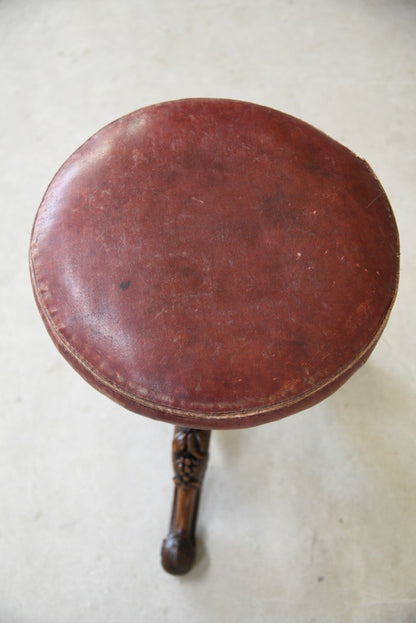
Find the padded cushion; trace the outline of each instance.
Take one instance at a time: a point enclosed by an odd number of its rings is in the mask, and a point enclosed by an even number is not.
[[[394,218],[385,193],[367,163],[318,130],[291,116],[257,105],[230,100],[190,99],[150,106],[118,119],[94,135],[65,162],[46,191],[36,219],[31,242],[31,272],[35,296],[46,326],[56,346],[77,371],[96,388],[132,411],[170,422],[204,428],[231,428],[255,425],[288,415],[315,403],[333,392],[366,360],[383,330],[395,297],[398,277],[398,237]]]

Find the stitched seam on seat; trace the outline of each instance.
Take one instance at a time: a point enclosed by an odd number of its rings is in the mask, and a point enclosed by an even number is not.
[[[395,288],[389,305],[382,322],[373,337],[357,356],[333,376],[310,390],[298,395],[294,398],[287,399],[266,407],[239,411],[235,410],[212,413],[183,409],[149,401],[121,387],[113,381],[107,378],[78,353],[61,334],[55,324],[41,296],[32,252],[30,258],[30,266],[36,299],[56,339],[62,347],[94,377],[105,386],[119,393],[121,397],[125,397],[142,406],[173,415],[197,417],[205,420],[219,419],[217,420],[239,417],[245,417],[265,414],[291,406],[313,396],[317,392],[334,382],[361,360],[369,350],[373,348],[385,327],[391,312],[397,293],[398,287],[399,265],[396,275]],[[35,246],[34,241],[31,248]],[[399,261],[399,254],[396,259]]]

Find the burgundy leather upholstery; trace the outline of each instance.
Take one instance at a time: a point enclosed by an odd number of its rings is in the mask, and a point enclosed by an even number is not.
[[[388,199],[368,165],[344,147],[308,124],[285,114],[253,104],[227,100],[197,99],[169,102],[145,108],[121,118],[95,134],[67,160],[51,182],[38,211],[31,242],[31,271],[35,297],[46,326],[59,351],[88,382],[126,408],[158,419],[199,428],[232,428],[250,426],[277,419],[312,405],[333,392],[366,360],[381,334],[394,301],[398,277],[398,234]]]

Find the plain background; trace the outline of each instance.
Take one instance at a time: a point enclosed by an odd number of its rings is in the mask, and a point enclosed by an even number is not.
[[[0,0],[0,197],[1,251],[0,584],[0,623],[110,623],[157,622],[410,623],[416,622],[416,572],[415,263],[416,3],[410,0],[152,0]],[[159,567],[159,548],[169,520],[172,488],[170,458],[171,427],[122,410],[82,381],[55,350],[42,325],[32,297],[27,266],[27,253],[31,224],[45,188],[62,161],[96,130],[123,114],[155,102],[193,96],[228,97],[261,103],[300,117],[339,140],[371,164],[392,202],[401,235],[402,269],[399,297],[384,335],[369,362],[331,398],[312,409],[273,424],[249,430],[214,434],[199,523],[199,555],[196,567],[186,578],[169,577]]]

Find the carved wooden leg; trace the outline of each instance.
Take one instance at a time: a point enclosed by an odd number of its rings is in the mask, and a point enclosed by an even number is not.
[[[176,426],[172,446],[172,454],[175,486],[172,513],[169,533],[162,546],[162,565],[167,572],[178,575],[186,573],[190,570],[194,562],[196,550],[195,541],[195,529],[201,488],[208,460],[208,452],[211,430],[200,430]]]

